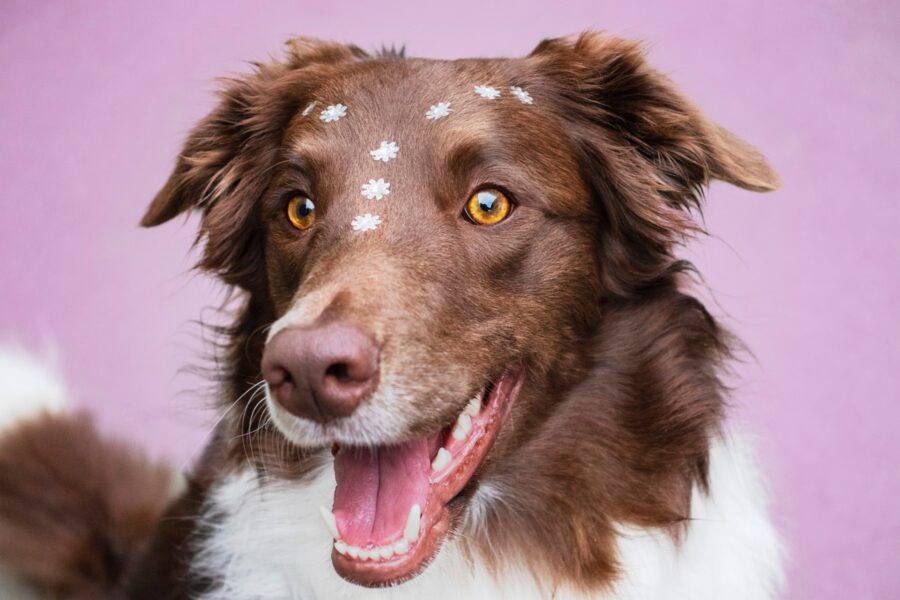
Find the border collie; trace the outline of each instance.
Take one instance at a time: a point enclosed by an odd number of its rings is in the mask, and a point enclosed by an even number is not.
[[[774,598],[781,585],[782,547],[769,519],[763,485],[746,442],[725,424],[726,391],[720,377],[735,342],[689,291],[692,266],[676,252],[700,227],[695,219],[707,183],[715,178],[755,192],[776,189],[778,178],[755,148],[707,119],[646,61],[639,44],[589,32],[575,38],[545,40],[524,59],[425,60],[306,38],[292,39],[283,60],[257,64],[252,73],[226,81],[217,106],[189,135],[172,174],[141,220],[149,228],[191,211],[201,214],[199,267],[236,291],[242,302],[221,348],[221,419],[203,455],[179,487],[169,470],[95,434],[88,418],[59,411],[18,419],[0,437],[0,558],[17,581],[60,597],[154,599],[539,599],[753,600]]]

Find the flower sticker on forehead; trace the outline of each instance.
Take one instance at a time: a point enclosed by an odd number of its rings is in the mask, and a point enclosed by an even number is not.
[[[386,182],[383,178],[376,180],[371,178],[368,183],[362,185],[362,195],[371,200],[380,200],[390,194],[390,183]]]
[[[348,107],[342,104],[336,104],[329,106],[320,113],[320,118],[325,123],[337,121],[346,115]]]
[[[511,93],[521,102],[529,105],[533,104],[533,98],[529,93],[518,86],[512,86],[510,89]]]
[[[479,85],[474,87],[475,93],[482,97],[486,99],[492,100],[500,97],[501,93],[498,89],[489,86],[483,85]]]
[[[354,231],[368,231],[376,229],[381,222],[380,217],[369,213],[356,216],[352,221],[351,225]]]
[[[315,101],[311,101],[302,112],[300,116],[305,117],[309,115],[317,104],[317,102]]]
[[[396,158],[400,147],[394,141],[382,141],[378,149],[370,151],[370,155],[377,161],[381,161],[386,163],[395,158]]]
[[[426,118],[429,120],[437,120],[448,116],[452,110],[449,102],[439,102],[439,103],[432,105],[426,113]]]

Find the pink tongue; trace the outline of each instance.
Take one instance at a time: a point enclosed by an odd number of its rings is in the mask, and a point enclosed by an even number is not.
[[[398,540],[402,535],[411,506],[417,503],[424,513],[430,489],[429,476],[431,459],[439,447],[441,434],[434,434],[399,446],[368,448],[341,448],[335,457],[334,466],[337,485],[335,490],[333,511],[341,537],[346,543],[363,547],[370,545],[381,545]]]

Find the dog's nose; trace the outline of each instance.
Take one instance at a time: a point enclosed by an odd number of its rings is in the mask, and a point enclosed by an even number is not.
[[[262,373],[276,401],[294,415],[321,422],[350,415],[377,384],[379,365],[379,351],[375,342],[370,336],[350,324],[333,322],[320,326],[287,328],[279,332],[267,343],[262,360]]]

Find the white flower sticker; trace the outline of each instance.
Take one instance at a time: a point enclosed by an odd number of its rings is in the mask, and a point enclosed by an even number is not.
[[[321,120],[327,123],[337,121],[346,115],[348,107],[342,104],[336,104],[329,106],[321,112],[320,117]]]
[[[436,120],[448,116],[452,110],[449,102],[439,102],[438,104],[432,105],[426,113],[426,118],[430,120]]]
[[[531,95],[520,87],[516,86],[512,86],[510,89],[512,94],[520,101],[525,104],[533,105],[533,99]]]
[[[474,87],[474,92],[484,98],[491,100],[498,98],[501,94],[500,90],[489,86],[479,85]]]
[[[369,213],[359,215],[354,218],[351,224],[354,231],[368,231],[376,229],[381,222],[380,217]]]
[[[400,147],[394,142],[390,141],[382,141],[378,149],[370,151],[370,155],[377,161],[388,162],[393,159],[396,158]]]
[[[310,102],[302,112],[302,116],[305,117],[309,115],[312,111],[318,102],[314,101]]]
[[[383,178],[376,180],[371,178],[368,183],[362,185],[362,195],[371,200],[380,200],[390,194],[390,183],[386,182]]]

